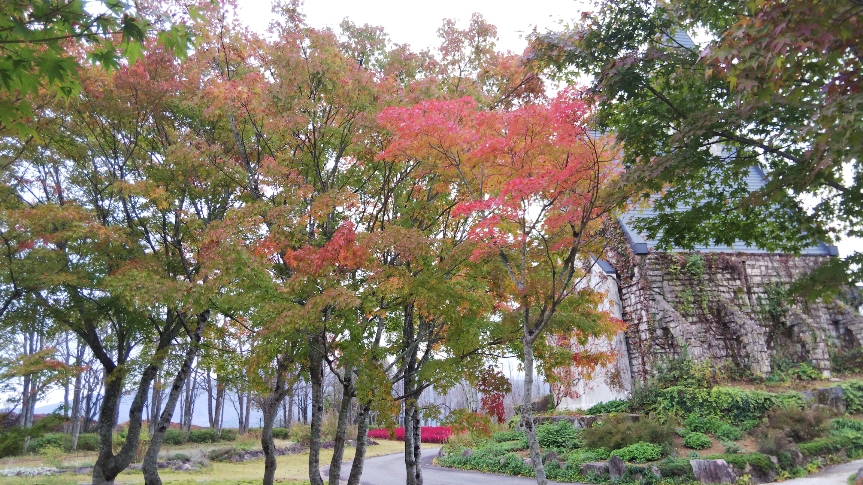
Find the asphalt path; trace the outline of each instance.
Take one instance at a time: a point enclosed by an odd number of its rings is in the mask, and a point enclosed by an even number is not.
[[[492,474],[438,467],[431,462],[437,455],[440,448],[422,449],[421,461],[424,485],[457,485],[461,484],[478,485],[536,485],[535,478],[516,477],[504,475]],[[406,471],[403,454],[395,454],[366,458],[360,482],[361,485],[403,485],[406,481]],[[341,480],[346,480],[350,473],[351,464],[347,462],[342,465],[340,473]],[[326,466],[323,472],[323,477],[327,476]]]
[[[530,485],[536,483],[535,479],[444,468],[435,466],[432,461],[437,456],[439,448],[423,449],[422,461],[424,485]],[[403,453],[366,458],[360,485],[403,485],[406,481],[406,472]],[[818,473],[801,478],[785,481],[782,485],[847,485],[848,477],[854,475],[863,465],[863,459],[847,463],[828,467]],[[349,476],[351,464],[347,462],[341,466],[340,477],[343,482]],[[324,467],[321,472],[325,480],[328,475],[328,467]]]

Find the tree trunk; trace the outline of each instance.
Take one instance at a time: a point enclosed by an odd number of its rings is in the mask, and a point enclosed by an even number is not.
[[[156,432],[158,417],[161,413],[162,389],[163,383],[158,373],[152,387],[148,418],[148,431],[151,436]]]
[[[188,440],[190,432],[191,425],[194,409],[195,393],[197,370],[194,372],[190,372],[186,380],[185,395],[183,418],[182,424],[182,428],[185,434],[185,439]]]
[[[119,402],[122,395],[125,369],[122,365],[118,366],[110,371],[106,369],[104,392],[97,426],[99,435],[99,450],[92,477],[94,485],[112,485],[116,476],[130,464],[136,453],[139,441],[142,424],[142,417],[146,398],[151,384],[156,375],[158,368],[154,363],[145,368],[129,412],[129,426],[125,443],[121,449],[115,456],[112,451],[113,441],[113,430],[116,423],[119,410]]]
[[[344,446],[348,422],[348,418],[351,401],[353,396],[352,368],[345,369],[342,387],[342,399],[339,410],[338,419],[333,451],[329,473],[329,485],[339,485],[340,471],[344,453]]]
[[[191,371],[192,364],[196,357],[200,343],[210,313],[208,309],[197,316],[197,326],[191,336],[184,360],[173,382],[164,408],[151,436],[150,444],[145,455],[142,469],[146,485],[161,485],[161,480],[158,474],[157,460],[159,452],[172,418],[178,400],[183,389],[183,385]]]
[[[248,432],[250,428],[250,416],[252,400],[252,396],[251,391],[246,391],[246,399],[245,416],[244,427],[246,432]]]
[[[275,446],[272,433],[275,417],[278,413],[278,408],[280,401],[275,400],[273,395],[272,395],[262,403],[263,422],[261,434],[261,441],[265,459],[265,466],[263,478],[263,485],[273,485],[274,483],[277,464],[275,450]]]
[[[323,480],[319,471],[320,463],[321,435],[323,415],[323,336],[319,334],[309,337],[309,367],[312,396],[312,412],[310,438],[309,471],[310,485],[323,485]]]
[[[76,451],[81,428],[81,410],[82,404],[81,400],[82,388],[82,371],[80,369],[84,355],[84,345],[79,341],[77,345],[75,360],[75,366],[79,369],[74,382],[71,418],[71,426],[72,440],[71,449]]]
[[[224,402],[226,390],[221,376],[217,376],[216,381],[216,389],[214,413],[214,424],[213,428],[217,438],[220,438],[223,419],[222,419],[224,411]]]
[[[248,431],[244,428],[244,417],[245,419],[244,410],[245,412],[244,403],[244,393],[242,390],[238,390],[237,395],[238,429],[238,434],[243,435]]]
[[[522,423],[525,429],[530,452],[530,457],[532,462],[538,485],[546,485],[547,481],[534,425],[532,401],[532,396],[534,377],[534,357],[533,342],[525,329],[525,336],[523,337],[524,357],[524,370],[525,374],[524,383],[524,394],[522,406]]]
[[[403,424],[405,429],[404,459],[406,471],[406,485],[419,485],[416,480],[421,478],[420,464],[416,458],[414,426],[415,422],[413,414],[416,413],[416,396],[414,396],[417,361],[417,346],[413,344],[416,338],[414,323],[414,304],[407,304],[403,310],[403,323],[402,346],[404,353],[404,361],[403,392],[406,397],[404,401],[405,411]]]
[[[367,403],[361,409],[357,419],[357,426],[356,449],[347,485],[359,485],[364,465],[364,459],[367,443],[368,421],[368,414],[370,407]]]
[[[207,409],[208,413],[208,421],[211,429],[215,429],[215,424],[213,408],[213,401],[214,397],[213,390],[213,382],[210,369],[207,369],[206,373],[207,385],[207,395],[208,405]]]
[[[261,400],[261,410],[263,414],[263,418],[261,434],[261,443],[265,458],[265,467],[263,481],[263,485],[273,485],[277,468],[276,453],[276,449],[273,438],[273,426],[280,407],[287,393],[287,389],[285,373],[289,359],[285,358],[277,357],[277,373],[275,382],[272,391],[269,396]],[[251,394],[247,397],[251,401]]]
[[[418,406],[415,404],[412,418],[413,422],[413,448],[415,467],[415,481],[416,485],[423,485],[423,481],[421,459],[421,436],[420,415]]]

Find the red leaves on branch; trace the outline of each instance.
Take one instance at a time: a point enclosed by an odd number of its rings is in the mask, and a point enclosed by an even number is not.
[[[308,245],[296,250],[287,249],[284,258],[285,264],[293,270],[308,275],[319,276],[332,267],[337,271],[347,271],[359,268],[367,257],[367,251],[357,243],[355,228],[352,222],[344,222],[335,232],[330,240],[319,248]]]
[[[505,416],[504,399],[507,394],[512,391],[511,383],[507,377],[499,370],[492,366],[488,366],[481,375],[477,385],[477,390],[482,394],[481,401],[481,408],[489,415],[496,418],[498,424],[502,423],[506,420]]]

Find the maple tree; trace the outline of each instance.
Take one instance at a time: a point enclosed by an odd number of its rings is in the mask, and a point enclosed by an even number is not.
[[[10,0],[0,5],[0,129],[12,127],[19,133],[33,135],[37,133],[30,124],[34,107],[29,97],[43,88],[69,98],[81,89],[78,73],[82,60],[67,48],[75,43],[89,46],[88,59],[110,69],[117,69],[122,61],[134,61],[142,55],[145,40],[155,32],[161,44],[180,57],[191,44],[192,36],[184,21],[166,23],[167,16],[158,2],[147,4],[139,3],[134,10],[128,4],[114,0],[87,2],[80,0]],[[197,17],[197,8],[192,4],[185,13]]]
[[[511,384],[508,378],[499,370],[490,365],[481,375],[477,383],[477,390],[482,394],[481,401],[481,407],[488,415],[494,417],[499,425],[505,421],[504,396],[511,391]]]
[[[660,234],[663,245],[687,248],[705,244],[735,244],[738,240],[772,251],[796,252],[808,246],[861,235],[861,189],[861,56],[861,7],[859,2],[846,0],[820,2],[792,1],[725,2],[628,0],[621,2],[599,2],[594,12],[586,12],[570,30],[536,36],[534,57],[571,75],[593,75],[592,90],[599,96],[598,127],[611,130],[622,143],[627,182],[646,197],[663,191],[653,204],[661,213],[640,225],[651,238]],[[825,269],[836,273],[849,270],[853,279],[862,276],[851,269],[863,259],[857,251],[846,258],[833,260]],[[754,192],[744,180],[753,166],[764,169],[767,184]],[[680,34],[683,29],[704,33],[694,46]],[[821,283],[842,281],[828,276]]]
[[[174,372],[173,383],[144,457],[145,482],[160,484],[155,461],[185,378],[199,347],[210,313],[204,296],[211,289],[198,278],[197,243],[206,225],[219,218],[234,194],[231,179],[199,156],[193,114],[182,110],[179,66],[172,55],[155,45],[133,66],[126,66],[110,73],[95,67],[80,71],[82,91],[70,102],[50,100],[45,110],[39,112],[40,139],[5,138],[4,142],[18,153],[4,182],[9,194],[2,208],[7,249],[2,272],[57,324],[69,328],[86,343],[106,373],[105,390],[99,416],[99,453],[93,472],[94,483],[108,483],[133,460],[139,443],[143,405],[159,372]],[[135,382],[127,438],[119,452],[113,453],[113,437],[120,397],[130,382]]]
[[[472,98],[425,102],[410,108],[391,108],[381,113],[382,122],[396,135],[384,154],[434,161],[438,172],[451,176],[459,195],[453,215],[467,221],[468,236],[475,244],[470,259],[495,263],[487,277],[498,300],[497,310],[505,324],[519,329],[518,348],[525,370],[522,422],[526,430],[538,483],[546,483],[532,416],[532,394],[535,346],[548,332],[576,328],[589,335],[600,331],[611,319],[597,307],[602,297],[585,282],[592,261],[588,254],[603,254],[600,221],[617,205],[607,190],[616,170],[612,152],[602,140],[594,139],[586,128],[590,106],[573,91],[564,91],[547,104],[525,104],[510,111],[481,110]]]

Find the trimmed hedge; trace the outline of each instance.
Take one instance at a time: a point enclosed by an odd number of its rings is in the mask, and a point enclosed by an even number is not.
[[[272,434],[273,438],[278,439],[286,440],[290,439],[290,430],[286,428],[282,427],[274,427],[272,430]]]

